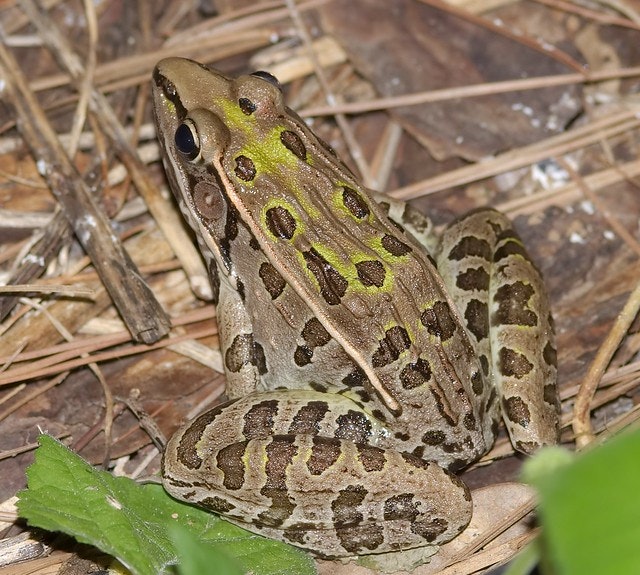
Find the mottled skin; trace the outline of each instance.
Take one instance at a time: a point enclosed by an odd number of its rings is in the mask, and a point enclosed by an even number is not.
[[[408,206],[374,197],[283,102],[281,91],[271,77],[245,76],[232,80],[191,61],[173,58],[159,62],[154,73],[154,98],[158,130],[169,180],[184,216],[195,232],[212,276],[230,402],[208,411],[178,431],[167,445],[163,463],[164,487],[175,496],[213,510],[248,529],[290,542],[327,557],[384,552],[446,542],[464,529],[470,519],[471,503],[467,488],[451,472],[482,456],[493,443],[501,410],[514,446],[525,453],[557,439],[555,354],[549,308],[540,277],[506,218],[494,210],[479,210],[449,225],[432,257],[429,220]]]

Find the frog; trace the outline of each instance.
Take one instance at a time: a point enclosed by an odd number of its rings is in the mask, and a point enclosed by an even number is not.
[[[163,486],[173,497],[212,511],[247,530],[299,546],[324,559],[387,553],[426,546],[438,547],[462,533],[473,514],[470,492],[456,473],[484,455],[493,445],[502,418],[515,450],[528,454],[558,440],[557,359],[549,300],[540,274],[506,216],[491,208],[479,208],[452,221],[437,238],[430,220],[410,204],[367,190],[335,153],[286,103],[281,85],[269,72],[259,72],[232,78],[192,60],[170,56],[156,64],[152,87],[157,131],[168,181],[187,224],[192,228],[211,279],[225,371],[227,400],[185,423],[168,441],[162,459]]]

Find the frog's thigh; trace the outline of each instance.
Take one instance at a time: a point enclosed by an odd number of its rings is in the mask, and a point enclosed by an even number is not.
[[[492,209],[482,209],[471,213],[452,223],[444,232],[438,262],[438,268],[467,323],[470,332],[478,342],[479,354],[490,353],[490,370],[501,400],[503,416],[514,448],[528,453],[545,444],[557,442],[558,404],[556,386],[556,356],[552,323],[548,298],[540,275],[506,216]]]
[[[388,552],[428,545],[440,545],[454,538],[468,525],[472,510],[471,495],[460,480],[437,465],[396,451],[355,444],[350,441],[306,435],[297,437],[293,453],[286,437],[278,436],[268,445],[271,450],[279,440],[288,446],[291,462],[286,471],[286,495],[266,492],[272,499],[271,506],[259,515],[264,524],[257,531],[303,547],[325,557],[336,557]],[[275,477],[267,478],[267,483],[275,484]],[[285,510],[288,517],[283,521]]]
[[[212,408],[175,433],[166,446],[163,467],[163,482],[167,491],[175,497],[212,510],[249,530],[300,545],[324,556],[347,556],[364,553],[379,553],[429,544],[438,545],[453,538],[467,526],[472,510],[470,494],[458,478],[435,464],[408,454],[335,437],[345,431],[343,425],[345,418],[357,423],[357,405],[340,395],[303,390],[258,393]]]
[[[223,282],[221,285],[216,314],[220,337],[220,347],[224,363],[226,376],[226,395],[231,399],[242,397],[256,391],[261,377],[260,372],[264,362],[264,354],[259,343],[254,341],[252,323],[244,304],[238,292]]]

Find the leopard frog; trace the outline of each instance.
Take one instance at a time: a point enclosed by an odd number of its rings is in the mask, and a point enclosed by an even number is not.
[[[471,514],[470,492],[452,472],[477,459],[492,446],[501,412],[514,447],[525,453],[557,440],[557,407],[553,334],[549,308],[541,279],[505,216],[484,208],[456,221],[445,230],[436,247],[426,218],[407,205],[372,196],[327,146],[284,104],[281,89],[273,76],[261,72],[232,79],[188,59],[170,58],[159,62],[152,77],[156,120],[167,175],[184,217],[193,229],[209,269],[214,291],[229,401],[206,412],[180,429],[169,441],[163,458],[163,483],[174,497],[206,508],[249,530],[298,545],[326,558],[379,553],[447,542],[465,529]]]

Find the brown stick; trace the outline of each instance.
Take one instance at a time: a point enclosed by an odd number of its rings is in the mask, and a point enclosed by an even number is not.
[[[168,317],[138,273],[133,263],[113,233],[108,222],[96,204],[89,190],[65,152],[13,56],[0,40],[0,67],[6,82],[5,93],[16,111],[18,128],[37,161],[41,173],[58,200],[65,215],[79,240],[90,257],[132,335],[136,340],[151,343],[165,335],[170,328]]]

